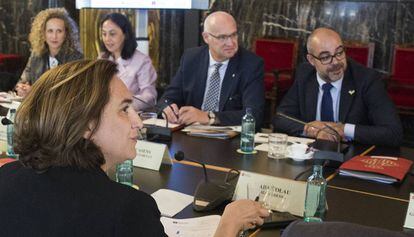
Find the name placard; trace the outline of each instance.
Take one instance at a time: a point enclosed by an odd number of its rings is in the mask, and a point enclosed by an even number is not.
[[[133,163],[134,166],[145,168],[158,171],[160,167],[161,163],[166,164],[172,164],[172,163],[167,146],[164,144],[150,142],[139,140],[136,145],[137,156],[134,158]]]
[[[407,228],[414,229],[414,193],[410,193],[410,196],[409,203],[406,215],[404,226],[404,228]]]
[[[254,200],[259,196],[259,201],[263,201],[263,199],[266,195],[266,203],[272,210],[276,210],[282,212],[288,212],[294,215],[303,216],[306,191],[306,182],[292,180],[254,173],[253,172],[241,171],[235,191],[233,198],[233,200],[246,199]]]

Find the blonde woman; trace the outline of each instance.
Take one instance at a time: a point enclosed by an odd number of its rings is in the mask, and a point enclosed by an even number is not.
[[[25,97],[31,89],[31,85],[46,71],[57,66],[64,63],[82,58],[83,56],[81,52],[79,40],[79,32],[75,22],[64,8],[51,8],[39,12],[33,21],[29,38],[32,51],[27,64],[16,87],[17,94],[20,96]]]

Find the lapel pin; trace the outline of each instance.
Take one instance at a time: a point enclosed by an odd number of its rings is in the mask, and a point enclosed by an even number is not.
[[[232,74],[233,79],[235,76],[235,74]]]
[[[355,90],[350,90],[347,92],[351,95],[353,95],[355,92]]]

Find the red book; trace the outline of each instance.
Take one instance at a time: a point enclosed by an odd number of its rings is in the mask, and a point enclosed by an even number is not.
[[[385,183],[389,183],[398,182],[402,181],[413,163],[412,161],[402,158],[398,157],[380,156],[356,156],[349,160],[345,162],[339,167],[341,175],[357,177],[363,179],[372,180]]]

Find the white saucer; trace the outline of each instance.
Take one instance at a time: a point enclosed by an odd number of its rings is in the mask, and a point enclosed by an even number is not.
[[[313,155],[313,152],[309,152],[311,153],[301,154],[289,154],[291,153],[286,154],[287,157],[293,159],[295,161],[303,161],[307,160],[312,159]]]

